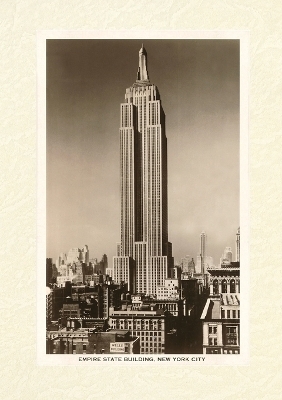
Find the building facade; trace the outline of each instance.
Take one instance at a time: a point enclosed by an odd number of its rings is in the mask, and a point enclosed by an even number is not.
[[[208,269],[210,276],[210,295],[206,303],[201,317],[203,330],[203,354],[240,354],[240,266],[239,262],[232,262],[227,266],[223,265],[222,267]]]
[[[166,336],[168,328],[167,329],[166,318],[163,311],[159,310],[119,310],[115,311],[113,309],[110,313],[109,324],[113,330],[129,330],[132,336],[140,337],[140,354],[160,354],[165,353]]]
[[[168,274],[168,270],[173,264],[171,245],[168,241],[167,171],[167,142],[165,128],[165,117],[158,89],[155,85],[150,83],[147,68],[147,54],[143,44],[139,54],[139,65],[136,82],[130,88],[126,89],[125,102],[121,104],[120,125],[120,132],[121,226],[121,240],[117,247],[117,255],[114,259],[113,266],[113,278],[117,284],[126,279],[131,280],[130,276],[135,269],[135,279],[132,279],[133,285],[131,292],[150,294],[157,294],[157,286],[163,286]]]
[[[102,331],[91,332],[86,328],[81,328],[76,330],[67,328],[56,331],[49,331],[47,334],[47,354],[140,354],[140,343],[139,338],[135,338],[131,337],[128,331],[116,331],[100,332]]]
[[[240,295],[223,294],[221,295],[214,295],[209,297],[203,311],[201,319],[203,320],[203,354],[240,354]]]
[[[157,300],[161,300],[170,299],[178,300],[180,297],[180,292],[179,279],[171,278],[167,278],[166,280],[165,278],[165,282],[164,286],[158,286],[157,291]]]

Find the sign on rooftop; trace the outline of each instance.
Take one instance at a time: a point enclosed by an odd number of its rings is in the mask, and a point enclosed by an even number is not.
[[[117,352],[124,353],[125,351],[125,344],[121,342],[113,342],[115,343],[110,343],[110,352]]]

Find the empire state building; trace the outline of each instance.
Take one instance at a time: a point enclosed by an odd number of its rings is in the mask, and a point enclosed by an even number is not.
[[[163,286],[165,278],[167,278],[169,268],[173,266],[172,247],[168,239],[168,212],[167,189],[167,141],[165,127],[165,116],[162,106],[158,88],[150,82],[147,67],[147,54],[143,44],[139,54],[139,65],[136,81],[130,88],[126,89],[125,100],[120,109],[120,182],[121,204],[121,240],[117,247],[117,254],[114,258],[113,271],[113,278],[116,283],[127,282],[129,286],[129,290],[134,293],[157,294],[157,286]]]

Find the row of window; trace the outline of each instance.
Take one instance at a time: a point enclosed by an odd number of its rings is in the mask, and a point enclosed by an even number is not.
[[[232,345],[237,346],[238,344],[238,342],[237,337],[233,337],[232,339],[228,338],[226,339],[225,344],[228,345]],[[214,338],[210,337],[209,340],[209,346],[217,346],[218,342],[217,343],[217,338]],[[227,350],[224,351],[227,352]]]
[[[219,349],[207,349],[206,352],[206,354],[221,354],[221,350]],[[230,349],[232,350],[223,350],[223,354],[239,354],[239,350],[234,350]]]
[[[162,338],[157,337],[153,337],[149,336],[151,337],[145,337],[143,338],[143,342],[148,342],[146,343],[152,342],[156,342],[160,343],[163,342]]]
[[[165,346],[165,345],[163,342],[162,344],[158,343],[144,343],[141,346],[141,348],[145,349],[143,348],[149,349],[147,348],[152,347],[156,348],[158,347],[160,348],[164,348]]]
[[[228,285],[226,280],[224,278],[221,283],[221,293],[228,293]],[[214,280],[213,283],[213,294],[219,294],[219,284],[218,280]],[[230,282],[230,288],[229,293],[236,293],[236,283],[234,279],[233,278]],[[238,292],[239,290],[239,286],[238,287]],[[237,283],[239,284],[239,282]]]
[[[138,328],[143,330],[152,331],[157,331],[161,329],[162,329],[162,327],[161,325],[157,326],[153,326],[143,325],[143,323],[140,327],[140,325],[135,325],[134,323],[133,328],[134,329],[138,329]],[[113,328],[114,327],[117,329],[121,328],[122,329],[132,329],[132,325],[131,324],[115,323],[117,324],[113,324]]]
[[[133,332],[133,336],[142,336],[140,337],[144,336],[148,337],[151,336],[149,337],[154,336],[154,337],[158,336],[161,336],[162,334],[162,332],[161,331],[155,332],[156,331],[150,332],[146,332],[140,331],[142,332],[138,331],[140,332],[136,331],[138,332]]]
[[[224,319],[239,319],[240,317],[240,310],[226,310],[222,309],[221,312],[221,318]]]

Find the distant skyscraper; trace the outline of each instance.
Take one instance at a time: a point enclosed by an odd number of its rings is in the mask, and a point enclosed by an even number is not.
[[[200,236],[200,252],[197,256],[196,263],[196,273],[201,274],[206,274],[207,272],[207,268],[213,266],[213,259],[211,256],[207,256],[207,236],[205,232],[202,232]]]
[[[205,233],[206,232],[202,232],[200,237],[201,241],[201,272],[202,274],[205,273],[205,265],[206,249],[206,245],[207,237]]]
[[[89,246],[85,245],[82,250],[78,248],[71,248],[68,253],[67,258],[67,263],[70,264],[80,261],[87,264],[89,263],[89,252],[88,247]]]
[[[226,247],[224,250],[222,257],[220,259],[220,265],[228,265],[232,262],[232,258],[233,254],[232,253],[231,247]]]
[[[188,266],[192,259],[190,255],[186,255],[185,257],[181,258],[181,262],[180,265],[183,273],[184,272],[188,272]]]
[[[239,227],[236,234],[236,260],[234,261],[240,262],[240,227]]]
[[[147,54],[143,44],[139,54],[139,65],[136,82],[130,88],[126,89],[125,102],[121,104],[120,138],[121,208],[121,241],[117,247],[117,255],[114,259],[114,279],[118,284],[123,280],[128,281],[131,275],[133,280],[131,289],[139,293],[157,294],[157,286],[163,286],[168,274],[168,268],[173,265],[171,243],[168,242],[168,216],[167,193],[167,142],[165,128],[165,116],[157,87],[150,83],[147,67]]]
[[[231,264],[232,260],[232,252],[231,247],[226,247],[224,251],[224,259],[229,261]]]

